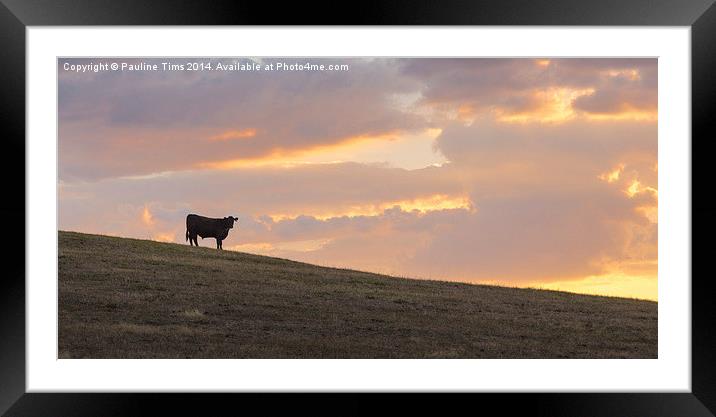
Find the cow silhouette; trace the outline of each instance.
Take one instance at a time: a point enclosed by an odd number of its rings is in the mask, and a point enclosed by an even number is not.
[[[189,214],[186,218],[186,240],[193,246],[198,246],[197,236],[203,238],[216,238],[217,250],[223,250],[222,241],[228,236],[229,230],[233,228],[235,221],[238,221],[238,218],[232,216],[221,218],[210,218],[194,214]]]

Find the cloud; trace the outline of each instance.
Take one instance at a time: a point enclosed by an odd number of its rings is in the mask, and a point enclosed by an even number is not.
[[[403,73],[423,81],[422,100],[425,105],[441,108],[445,111],[462,112],[463,119],[468,114],[494,111],[506,121],[534,121],[539,122],[562,121],[594,113],[603,117],[655,120],[656,103],[657,59],[487,59],[403,59]]]
[[[179,172],[166,175],[143,177],[137,179],[121,178],[110,179],[94,182],[66,183],[62,188],[61,197],[67,196],[64,201],[85,204],[95,203],[114,204],[129,203],[140,207],[149,201],[161,202],[166,205],[178,204],[194,208],[219,217],[237,212],[258,216],[276,214],[293,217],[303,214],[320,214],[330,210],[336,213],[347,213],[356,207],[378,207],[391,202],[404,202],[415,207],[428,203],[438,195],[448,196],[433,202],[437,204],[453,201],[460,204],[464,189],[461,183],[450,176],[450,172],[431,167],[412,171],[378,165],[341,163],[335,164],[302,165],[290,168],[250,168],[221,171],[197,171]],[[80,196],[93,196],[90,201]],[[81,197],[72,199],[73,194]]]
[[[511,126],[486,121],[470,126],[455,126],[445,130],[438,142],[441,151],[454,162],[449,169],[465,171],[471,186],[470,196],[478,211],[458,227],[442,232],[414,261],[415,271],[440,271],[447,276],[516,280],[572,278],[604,272],[607,260],[626,260],[631,254],[643,252],[655,260],[656,226],[640,207],[656,207],[656,192],[645,193],[635,200],[633,191],[656,190],[656,175],[651,167],[656,159],[656,127],[650,124],[618,123],[591,130],[583,121],[533,129],[528,126]],[[611,182],[602,180],[603,171],[620,166],[620,176],[613,176]],[[425,259],[441,259],[440,267],[436,267]]]
[[[145,204],[142,214],[141,219],[142,217],[142,221],[145,225],[150,226],[154,225],[155,221],[152,214],[149,210],[148,206],[146,205]]]
[[[141,72],[135,73],[109,72],[83,78],[60,70],[59,93],[59,136],[62,179],[96,179],[110,176],[141,175],[170,170],[194,169],[198,163],[234,159],[247,159],[271,156],[277,152],[286,153],[349,142],[355,138],[370,136],[379,139],[385,134],[398,132],[411,133],[428,127],[422,118],[395,108],[390,99],[391,95],[416,89],[416,81],[400,76],[396,63],[391,60],[351,59],[349,72]],[[319,63],[337,63],[338,59],[312,59]],[[210,140],[220,138],[238,138],[242,140]],[[71,59],[74,64],[89,60]]]
[[[421,217],[419,228],[406,230],[383,214],[371,233],[354,234],[336,239],[310,254],[290,254],[296,258],[309,261],[346,263],[358,256],[360,265],[375,270],[388,265],[409,275],[435,278],[526,283],[538,280],[569,280],[609,273],[627,268],[635,263],[653,266],[656,259],[656,177],[652,167],[656,157],[655,127],[651,125],[618,124],[602,132],[589,131],[582,121],[571,124],[543,128],[538,131],[489,123],[450,127],[438,141],[438,145],[454,162],[435,170],[469,188],[469,199],[477,210],[448,210]],[[296,232],[291,236],[301,236],[305,230],[319,227],[330,228],[331,222],[322,222],[310,216],[288,224]],[[381,231],[390,230],[388,241],[398,245],[392,250],[381,245],[374,251],[376,241],[387,242]],[[607,181],[603,180],[603,172],[618,165],[620,174]],[[396,265],[396,259],[403,259],[400,269]],[[417,214],[398,211],[409,216]]]
[[[251,138],[256,136],[257,130],[253,128],[247,128],[240,130],[228,130],[224,132],[214,136],[210,137],[209,140],[221,140],[219,141],[228,140],[235,140],[246,139]]]
[[[455,118],[470,121],[490,113],[505,122],[565,122],[577,117],[655,121],[656,111],[656,59],[553,59],[545,60],[499,59],[313,59],[319,63],[351,62],[349,72],[112,72],[78,74],[62,70],[64,61],[75,63],[95,62],[89,59],[70,59],[60,62],[59,97],[60,178],[66,181],[93,180],[106,177],[147,175],[167,171],[222,167],[227,161],[246,165],[277,158],[302,159],[315,152],[359,142],[385,142],[414,135]],[[163,59],[147,59],[153,63],[162,63]],[[214,65],[220,60],[206,60]]]
[[[519,281],[573,279],[605,272],[604,260],[624,259],[634,252],[632,246],[655,245],[655,227],[635,211],[635,207],[617,192],[603,188],[599,190],[592,188],[568,193],[548,192],[541,190],[521,196],[506,196],[487,200],[481,205],[478,213],[456,228],[444,231],[427,247],[417,255],[411,264],[415,272],[422,271],[446,277],[461,277],[465,279]],[[630,241],[636,232],[644,234],[638,241]],[[439,266],[429,260],[440,259]]]
[[[543,127],[539,130],[487,121],[467,126],[457,124],[446,128],[435,144],[452,162],[443,166],[412,170],[353,163],[181,173],[141,179],[115,179],[63,187],[71,195],[92,195],[98,197],[89,204],[144,207],[147,201],[153,201],[153,213],[163,213],[169,223],[180,229],[189,210],[216,217],[238,215],[238,227],[227,240],[227,246],[328,265],[348,266],[412,276],[475,281],[532,282],[536,280],[569,280],[613,271],[622,262],[653,262],[656,258],[656,174],[653,168],[656,157],[655,127],[650,124],[617,123],[597,132],[585,126],[585,121]],[[62,203],[65,207],[75,207],[70,197]],[[619,175],[603,176],[618,167]],[[85,206],[89,202],[79,199],[76,204]]]

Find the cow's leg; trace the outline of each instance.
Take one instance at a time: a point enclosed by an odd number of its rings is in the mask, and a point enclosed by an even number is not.
[[[194,244],[194,246],[199,246],[197,238],[197,235],[194,235],[190,238],[193,240]]]
[[[222,248],[221,246],[222,240],[217,238],[216,241],[218,251],[219,250],[223,249]]]

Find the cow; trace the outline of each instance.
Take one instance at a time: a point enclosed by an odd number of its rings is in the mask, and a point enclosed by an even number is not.
[[[210,218],[194,214],[189,214],[186,218],[186,240],[193,246],[198,246],[197,235],[203,239],[211,237],[216,239],[217,249],[223,251],[222,242],[228,235],[229,229],[233,228],[234,222],[239,219],[232,216],[221,218]]]

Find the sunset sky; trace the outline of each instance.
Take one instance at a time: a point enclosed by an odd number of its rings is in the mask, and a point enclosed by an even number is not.
[[[282,257],[323,265],[351,268],[407,277],[542,288],[657,299],[657,59],[458,59],[314,58],[202,59],[141,59],[146,63],[222,62],[349,64],[348,71],[106,71],[81,73],[64,70],[64,63],[131,62],[125,59],[59,59],[59,229],[185,243],[185,215],[195,213],[211,217],[238,216],[239,222],[222,246],[227,249]],[[214,239],[198,240],[202,246],[215,247]]]

